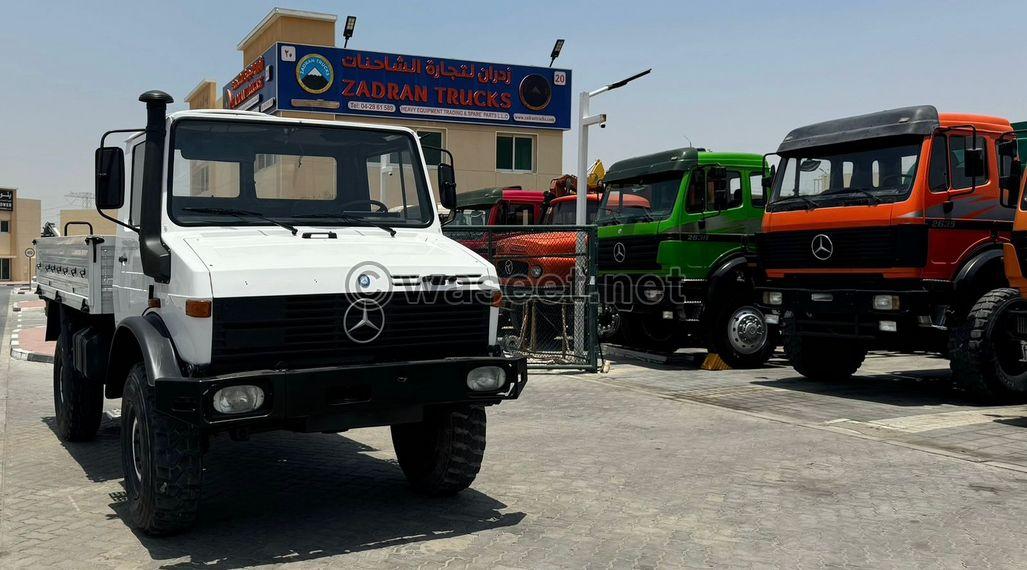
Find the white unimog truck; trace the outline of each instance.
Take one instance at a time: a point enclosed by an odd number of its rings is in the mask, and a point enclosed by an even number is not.
[[[39,238],[37,293],[48,302],[47,338],[57,341],[54,376],[57,433],[66,442],[92,439],[101,419],[103,398],[121,398],[122,460],[132,522],[146,533],[165,534],[186,528],[195,520],[200,493],[202,456],[213,433],[223,432],[242,440],[251,432],[280,429],[307,432],[336,432],[359,427],[390,425],[399,465],[415,489],[430,494],[451,494],[466,488],[478,473],[485,445],[485,406],[518,397],[527,380],[525,359],[503,355],[496,342],[500,294],[494,266],[442,234],[419,141],[409,129],[272,117],[254,112],[188,111],[165,116],[171,97],[158,90],[140,96],[147,108],[146,129],[110,131],[129,135],[123,147],[102,145],[96,152],[96,205],[99,210],[117,210],[117,235]],[[453,166],[442,164],[437,171],[442,205],[455,207]]]

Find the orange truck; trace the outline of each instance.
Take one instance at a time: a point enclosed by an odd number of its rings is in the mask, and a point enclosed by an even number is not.
[[[828,121],[792,130],[777,149],[781,161],[772,176],[771,195],[757,240],[766,281],[757,293],[768,322],[780,323],[786,357],[797,371],[807,377],[826,380],[847,378],[856,372],[870,348],[957,354],[973,327],[968,317],[975,304],[992,289],[1007,287],[1002,255],[1012,229],[1012,210],[1000,204],[1000,195],[1015,186],[1009,179],[1018,150],[1009,120],[982,115],[939,113],[933,106],[917,106]],[[956,381],[974,392],[980,389],[953,365]]]

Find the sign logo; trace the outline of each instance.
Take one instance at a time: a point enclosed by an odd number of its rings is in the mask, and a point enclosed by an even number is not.
[[[811,241],[811,250],[814,257],[821,261],[826,261],[832,257],[834,248],[832,240],[825,234],[816,234]]]
[[[540,75],[536,74],[528,74],[521,82],[519,88],[519,94],[522,104],[527,108],[533,111],[540,111],[544,109],[549,105],[552,95],[552,89],[547,79]]]
[[[313,94],[320,94],[326,92],[332,85],[334,81],[334,70],[331,64],[325,57],[318,54],[310,54],[300,59],[296,66],[296,77],[299,84],[304,91]]]
[[[385,314],[382,307],[377,301],[367,298],[361,298],[353,302],[346,310],[343,317],[343,326],[346,336],[355,343],[364,344],[376,340],[383,332],[385,321]]]
[[[617,242],[614,246],[613,255],[614,260],[618,263],[623,263],[626,258],[626,249],[625,245],[621,242]]]

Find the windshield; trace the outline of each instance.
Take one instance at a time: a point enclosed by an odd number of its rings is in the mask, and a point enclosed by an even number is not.
[[[568,201],[562,201],[551,205],[543,222],[546,225],[576,225],[576,200],[570,200]],[[591,224],[595,222],[596,216],[599,209],[599,201],[592,199],[587,201],[586,210],[586,224]]]
[[[783,156],[775,179],[771,201],[772,209],[780,209],[791,203],[800,208],[822,205],[843,205],[848,201],[867,202],[898,201],[908,196],[914,181],[923,139],[916,137],[900,137],[800,151]]]
[[[490,208],[482,208],[465,208],[456,210],[453,219],[446,226],[483,226],[487,225]]]
[[[433,208],[414,138],[403,132],[310,125],[286,125],[273,123],[186,119],[174,124],[169,207],[173,220],[182,225],[345,225],[426,226],[432,221]]]
[[[672,212],[679,193],[682,174],[678,172],[661,174],[631,182],[616,182],[607,185],[596,223],[601,225],[665,219]]]

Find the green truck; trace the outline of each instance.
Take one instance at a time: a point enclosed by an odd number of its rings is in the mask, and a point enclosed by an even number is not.
[[[763,365],[774,350],[776,332],[768,327],[763,315],[753,304],[757,270],[753,235],[760,230],[764,204],[764,160],[761,154],[713,152],[695,148],[682,148],[619,161],[611,166],[605,176],[606,189],[597,220],[599,243],[600,334],[606,339],[633,348],[651,351],[672,351],[678,348],[703,346],[720,355],[727,364],[738,369]]]

